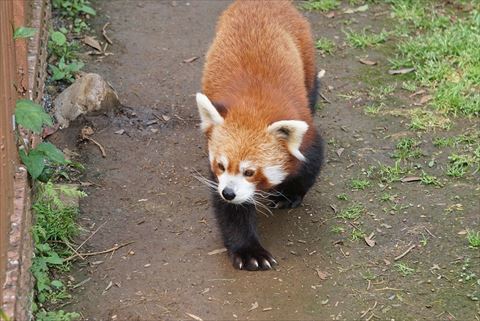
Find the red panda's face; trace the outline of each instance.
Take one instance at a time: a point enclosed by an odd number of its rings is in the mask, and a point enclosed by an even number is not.
[[[210,102],[207,97],[201,94],[197,94],[197,101],[202,121],[202,129],[207,133],[210,164],[218,184],[217,188],[218,192],[223,199],[231,203],[240,204],[247,202],[253,203],[256,194],[269,190],[282,183],[293,168],[293,163],[305,160],[299,149],[303,136],[309,126],[304,121],[290,120],[277,121],[272,124],[264,124],[253,119],[239,115],[228,117],[224,119]]]

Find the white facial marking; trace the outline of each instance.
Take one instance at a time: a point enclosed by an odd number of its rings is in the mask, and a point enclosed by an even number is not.
[[[268,166],[263,169],[264,174],[265,176],[272,185],[277,185],[283,182],[284,179],[286,178],[287,174],[282,167],[283,166],[277,165],[273,165],[275,166]]]
[[[204,131],[212,126],[217,125],[223,125],[224,119],[220,114],[215,107],[211,102],[207,96],[201,93],[196,93],[196,100],[201,120],[201,129]]]
[[[251,161],[241,161],[239,165],[240,173],[244,173],[243,172],[248,169],[252,170],[256,170],[256,165],[255,167]]]
[[[223,155],[222,155],[218,158],[218,162],[222,164],[224,167],[225,168],[229,167],[228,166],[228,159]]]
[[[219,182],[218,187],[218,191],[221,196],[225,187],[228,187],[232,189],[236,195],[234,199],[228,202],[236,204],[241,204],[252,199],[255,189],[255,185],[249,182],[245,178],[242,174],[234,175],[225,172],[217,177]]]

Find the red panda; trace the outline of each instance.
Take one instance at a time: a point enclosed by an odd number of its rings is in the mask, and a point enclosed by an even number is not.
[[[268,198],[269,204],[279,208],[290,208],[299,206],[308,189],[313,185],[321,167],[323,153],[322,140],[313,123],[313,115],[318,87],[315,62],[315,53],[309,25],[290,1],[238,1],[229,6],[220,17],[216,31],[216,36],[207,54],[202,81],[202,93],[197,93],[196,99],[201,121],[201,127],[207,137],[210,164],[213,180],[208,183],[215,187],[213,202],[216,217],[224,242],[235,268],[250,270],[267,270],[277,263],[273,256],[261,245],[256,230],[256,206]]]

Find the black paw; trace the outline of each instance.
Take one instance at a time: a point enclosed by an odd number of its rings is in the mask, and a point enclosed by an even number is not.
[[[232,253],[231,256],[233,265],[236,269],[253,271],[262,270],[270,270],[274,265],[278,264],[277,262],[271,254],[261,246],[256,246],[254,247],[250,247],[238,250]]]
[[[270,207],[280,209],[285,209],[296,208],[300,206],[303,200],[303,197],[299,195],[295,196],[293,196],[288,198],[281,196],[275,197],[271,199]]]

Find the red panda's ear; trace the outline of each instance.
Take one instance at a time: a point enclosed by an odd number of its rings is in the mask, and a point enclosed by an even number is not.
[[[303,121],[295,120],[284,120],[275,122],[268,126],[267,131],[280,139],[285,140],[289,151],[293,156],[302,161],[306,161],[304,156],[299,149],[302,143],[303,137],[309,127],[307,123]]]
[[[211,126],[223,124],[224,118],[220,114],[215,107],[211,102],[207,96],[201,93],[196,93],[196,100],[201,120],[201,129],[206,132]]]

